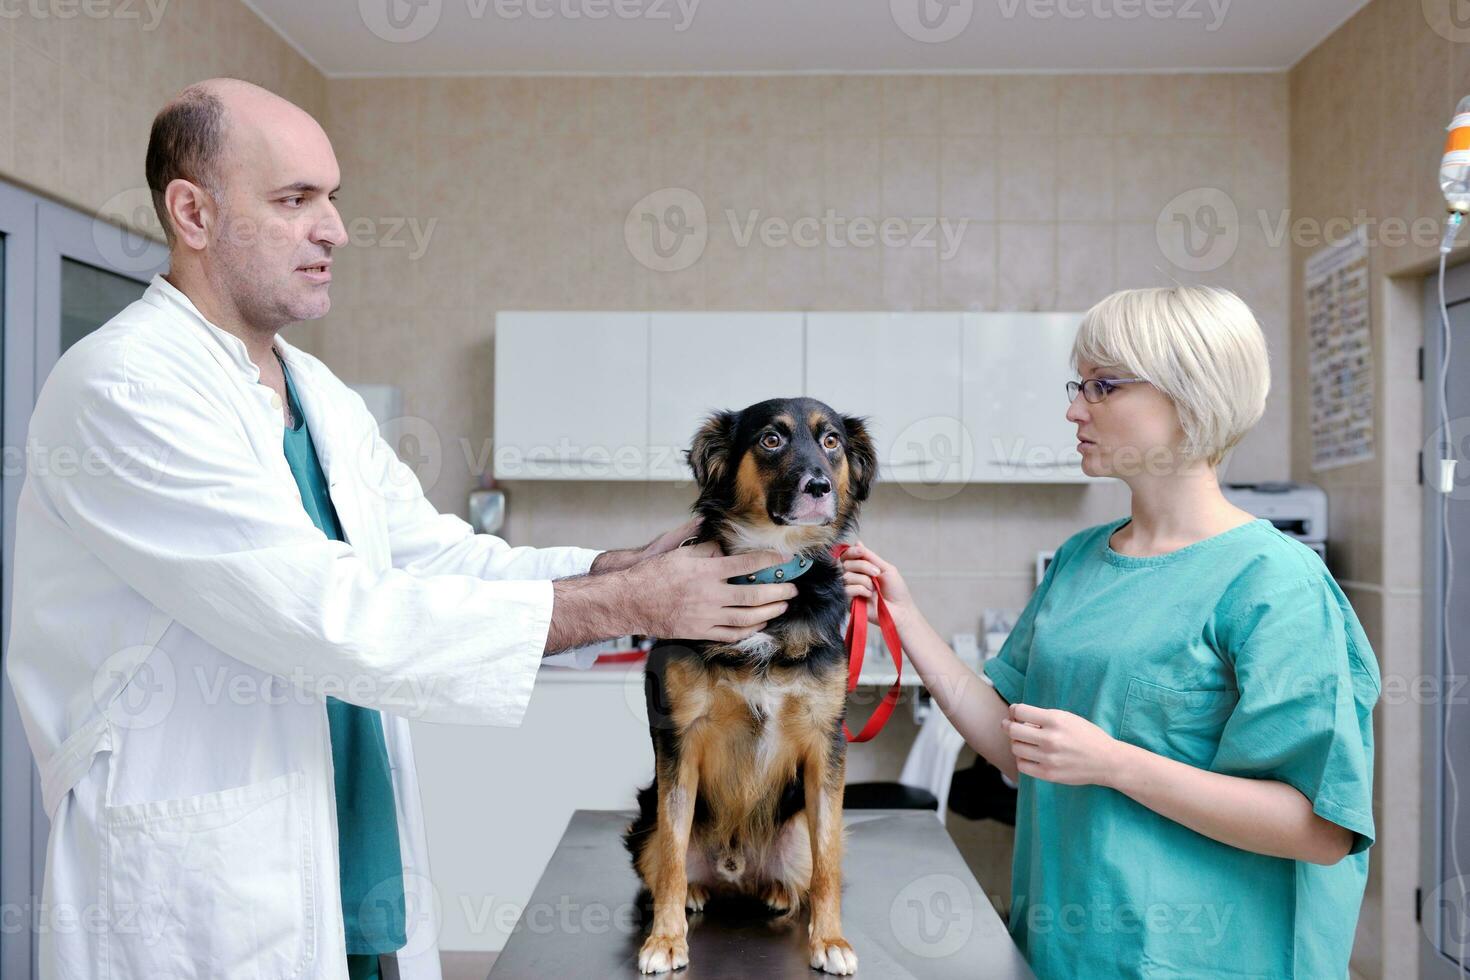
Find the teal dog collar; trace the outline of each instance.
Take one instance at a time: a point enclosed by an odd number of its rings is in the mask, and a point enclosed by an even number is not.
[[[814,563],[813,559],[804,555],[798,554],[793,559],[781,564],[765,568],[753,573],[728,579],[730,584],[767,584],[793,581],[811,568]]]

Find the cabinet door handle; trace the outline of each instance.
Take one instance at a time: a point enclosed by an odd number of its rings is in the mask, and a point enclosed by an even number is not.
[[[606,455],[563,454],[542,455],[538,454],[527,454],[521,459],[525,463],[537,464],[560,463],[572,463],[611,464],[617,461],[617,453],[610,453]],[[640,455],[644,455],[640,450]]]

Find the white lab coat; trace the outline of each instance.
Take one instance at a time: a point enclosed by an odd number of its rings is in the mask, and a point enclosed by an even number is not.
[[[408,945],[398,954],[404,978],[439,978],[436,914],[408,720],[514,726],[525,712],[549,630],[553,578],[586,572],[598,551],[577,548],[515,548],[431,507],[415,477],[382,439],[364,403],[317,359],[276,338],[293,377],[347,543],[328,541],[306,514],[283,452],[282,409],[238,338],[210,324],[181,292],[157,276],[141,299],[65,353],[43,386],[29,429],[26,478],[19,503],[8,669],[39,770],[50,827],[39,940],[42,977],[155,978],[346,978],[331,753],[324,694],[383,710],[408,895]],[[494,779],[493,759],[464,778]]]

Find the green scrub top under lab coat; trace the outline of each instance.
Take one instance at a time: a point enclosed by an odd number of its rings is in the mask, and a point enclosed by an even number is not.
[[[378,954],[397,950],[405,945],[406,914],[395,799],[381,716],[377,711],[330,697],[326,698],[333,762],[340,864],[340,881],[347,950],[351,977],[376,977]],[[285,428],[283,448],[305,508],[317,527],[332,540],[344,539],[315,448],[288,371],[282,366],[294,428]]]
[[[1375,833],[1371,814],[1372,710],[1381,688],[1376,659],[1353,610],[1316,553],[1259,519],[1165,555],[1133,558],[1114,551],[1108,540],[1127,518],[1078,533],[1061,546],[999,655],[984,670],[1004,700],[1076,713],[1122,741],[1212,772],[1285,782],[1304,794],[1317,814],[1354,832],[1351,854],[1331,867],[1251,853],[1205,837],[1106,787],[1059,785],[1022,774],[1019,782],[1010,931],[1040,980],[1140,977],[1217,978],[1345,978]]]

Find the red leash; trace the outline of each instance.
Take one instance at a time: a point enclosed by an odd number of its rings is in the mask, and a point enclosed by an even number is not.
[[[879,626],[886,645],[892,657],[898,677],[858,734],[854,736],[843,721],[843,732],[849,742],[866,742],[878,734],[889,719],[901,694],[901,643],[897,629],[883,597],[879,582],[874,578]],[[853,599],[845,640],[849,653],[849,674],[847,691],[850,695],[856,689],[863,664],[867,634],[867,598],[858,596]],[[846,544],[839,544],[833,548],[833,556],[840,564],[842,556],[850,546]]]

